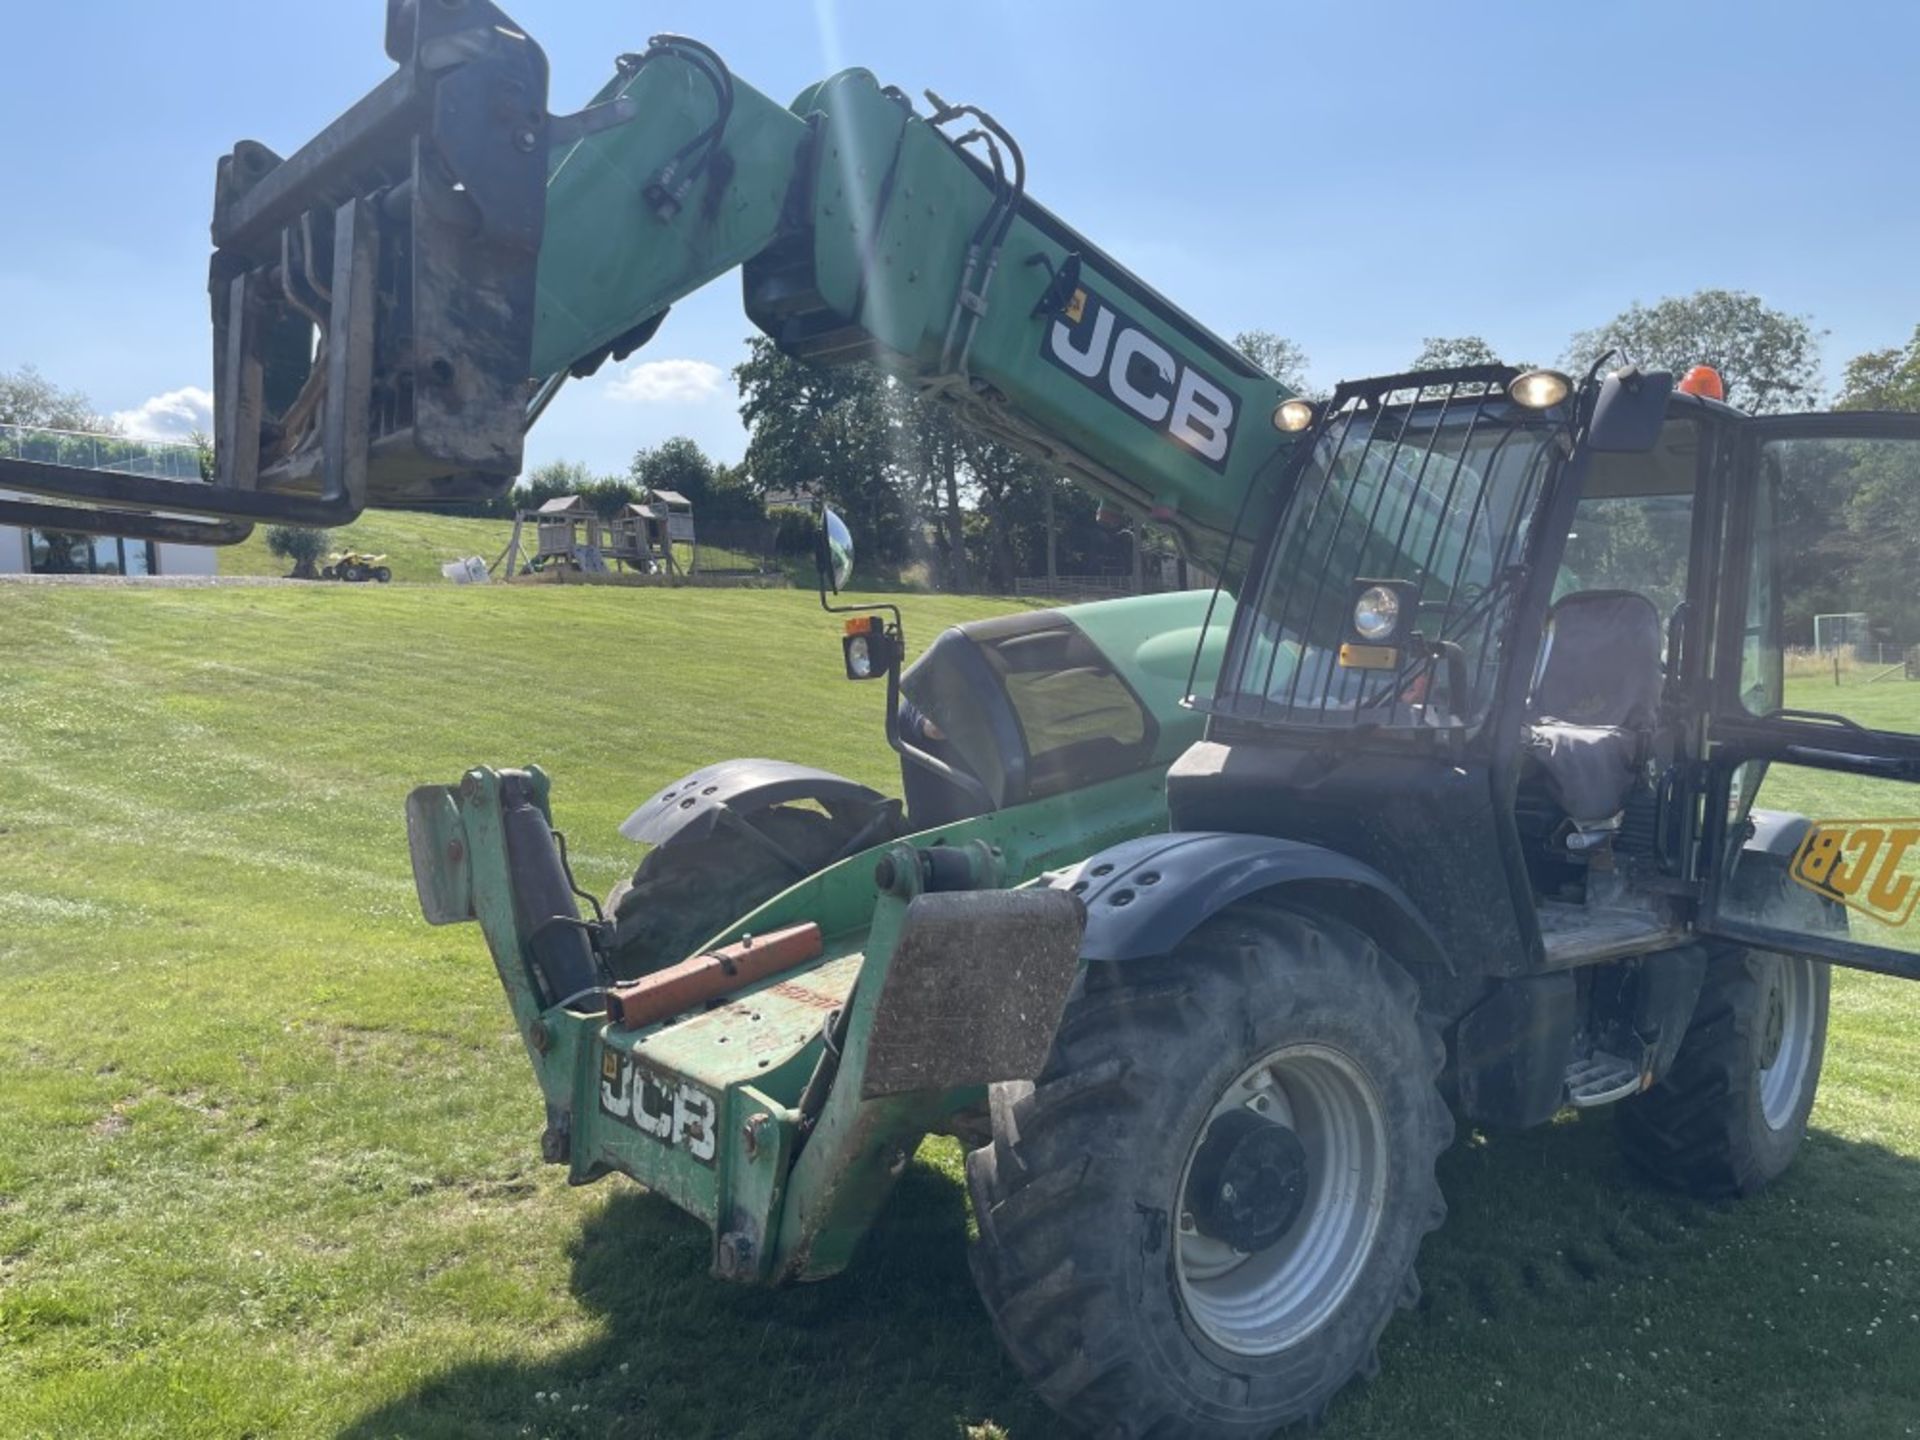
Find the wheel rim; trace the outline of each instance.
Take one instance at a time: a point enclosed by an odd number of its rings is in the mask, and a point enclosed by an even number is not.
[[[1303,1341],[1332,1316],[1356,1284],[1371,1253],[1386,1198],[1388,1140],[1384,1106],[1371,1080],[1350,1056],[1329,1047],[1309,1044],[1279,1047],[1252,1064],[1222,1093],[1190,1146],[1176,1197],[1178,1220],[1176,1271],[1181,1298],[1190,1317],[1217,1345],[1239,1354],[1270,1355]],[[1210,1129],[1223,1115],[1249,1108],[1288,1128],[1298,1139],[1306,1170],[1306,1187],[1294,1218],[1277,1240],[1254,1253],[1243,1253],[1221,1239],[1200,1232],[1191,1207],[1189,1185]]]
[[[1774,983],[1770,986],[1762,1018],[1762,1051],[1759,1078],[1761,1106],[1765,1123],[1775,1131],[1785,1129],[1796,1117],[1812,1060],[1815,1019],[1814,973],[1810,962],[1796,957],[1781,957]]]

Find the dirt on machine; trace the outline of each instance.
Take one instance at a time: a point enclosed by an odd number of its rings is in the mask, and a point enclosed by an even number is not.
[[[1417,1293],[1420,1244],[1446,1216],[1436,1165],[1460,1122],[1499,1129],[1610,1107],[1624,1153],[1654,1182],[1721,1198],[1750,1195],[1784,1174],[1801,1145],[1823,1065],[1832,964],[1920,979],[1907,931],[1920,882],[1920,775],[1920,731],[1813,703],[1787,681],[1788,592],[1806,581],[1794,525],[1812,503],[1863,507],[1920,482],[1920,417],[1870,414],[1753,416],[1724,404],[1714,384],[1605,357],[1582,375],[1493,364],[1353,379],[1322,399],[1294,395],[1028,193],[1027,156],[991,112],[845,70],[779,105],[699,42],[668,34],[625,56],[585,108],[551,113],[541,48],[493,4],[389,3],[391,76],[289,155],[248,140],[220,162],[212,266],[217,462],[209,485],[0,460],[0,488],[92,506],[97,530],[230,544],[257,522],[342,525],[367,507],[492,499],[513,483],[527,430],[565,382],[646,346],[681,297],[737,269],[747,316],[788,355],[826,365],[870,360],[1119,510],[1163,529],[1216,588],[1002,616],[947,629],[914,657],[898,609],[851,595],[857,537],[823,507],[816,564],[844,675],[880,694],[873,741],[898,757],[899,785],[880,788],[780,758],[719,759],[640,799],[620,833],[637,847],[632,875],[603,898],[576,885],[561,829],[569,780],[530,764],[476,767],[407,799],[412,871],[428,922],[479,925],[540,1091],[528,1138],[576,1184],[625,1174],[708,1225],[717,1280],[769,1287],[843,1272],[923,1137],[947,1132],[966,1146],[976,1287],[1012,1360],[1067,1422],[1101,1436],[1260,1436],[1323,1415]],[[1914,545],[1880,535],[1856,570],[1882,597],[1911,591]],[[0,521],[60,507],[5,500]]]

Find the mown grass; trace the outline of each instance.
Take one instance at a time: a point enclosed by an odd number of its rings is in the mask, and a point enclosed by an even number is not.
[[[445,583],[439,567],[445,563],[477,554],[490,564],[507,548],[512,532],[512,520],[463,518],[411,511],[366,511],[352,524],[329,531],[329,548],[385,555],[395,580]],[[284,576],[292,569],[289,562],[268,552],[265,527],[258,528],[246,543],[219,551],[217,564],[220,575],[251,576]],[[528,527],[525,541],[533,542],[532,528]]]
[[[440,568],[444,563],[476,555],[492,565],[509,546],[514,522],[506,519],[474,519],[418,511],[366,511],[354,523],[329,531],[329,549],[384,554],[395,581],[446,583]],[[218,574],[231,576],[286,576],[292,564],[268,551],[265,526],[260,528],[245,543],[218,551]],[[684,571],[692,568],[697,558],[702,571],[756,571],[763,568],[761,556],[713,545],[693,546],[684,542],[673,545],[676,564]],[[534,525],[524,526],[522,544],[530,550],[538,545]]]
[[[1058,1433],[1001,1355],[965,1277],[965,1201],[952,1142],[928,1142],[850,1274],[815,1287],[766,1294],[709,1281],[702,1228],[619,1179],[576,1191],[536,1159],[540,1106],[475,930],[427,928],[415,914],[400,811],[406,789],[479,762],[547,765],[583,882],[603,891],[635,857],[613,829],[633,803],[675,775],[720,755],[773,753],[887,784],[875,689],[842,682],[835,629],[804,594],[598,589],[314,586],[283,590],[0,590],[0,752],[9,782],[0,813],[0,1436],[880,1437]],[[1823,1098],[1804,1160],[1774,1192],[1741,1207],[1704,1206],[1650,1190],[1622,1169],[1604,1113],[1519,1136],[1465,1135],[1442,1167],[1453,1214],[1422,1255],[1425,1300],[1387,1332],[1383,1377],[1337,1404],[1326,1436],[1900,1436],[1920,1427],[1920,1094],[1912,1029],[1920,999],[1893,981],[1841,976]],[[993,601],[901,598],[915,642]]]

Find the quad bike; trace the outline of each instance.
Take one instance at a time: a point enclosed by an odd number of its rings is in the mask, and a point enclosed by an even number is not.
[[[391,569],[385,564],[386,556],[348,550],[331,554],[320,572],[320,578],[352,582],[368,582],[389,583],[392,578]]]

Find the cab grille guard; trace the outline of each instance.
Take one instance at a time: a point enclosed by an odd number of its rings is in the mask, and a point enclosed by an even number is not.
[[[489,0],[388,0],[386,50],[400,68],[288,159],[246,140],[218,163],[209,290],[214,332],[215,472],[207,483],[0,457],[0,490],[69,502],[59,505],[0,498],[0,522],[217,545],[245,540],[255,522],[326,526],[350,523],[367,505],[483,499],[502,493],[519,471],[529,403],[535,291],[550,146],[629,117],[610,104],[561,119],[547,114],[547,60],[538,46]]]

